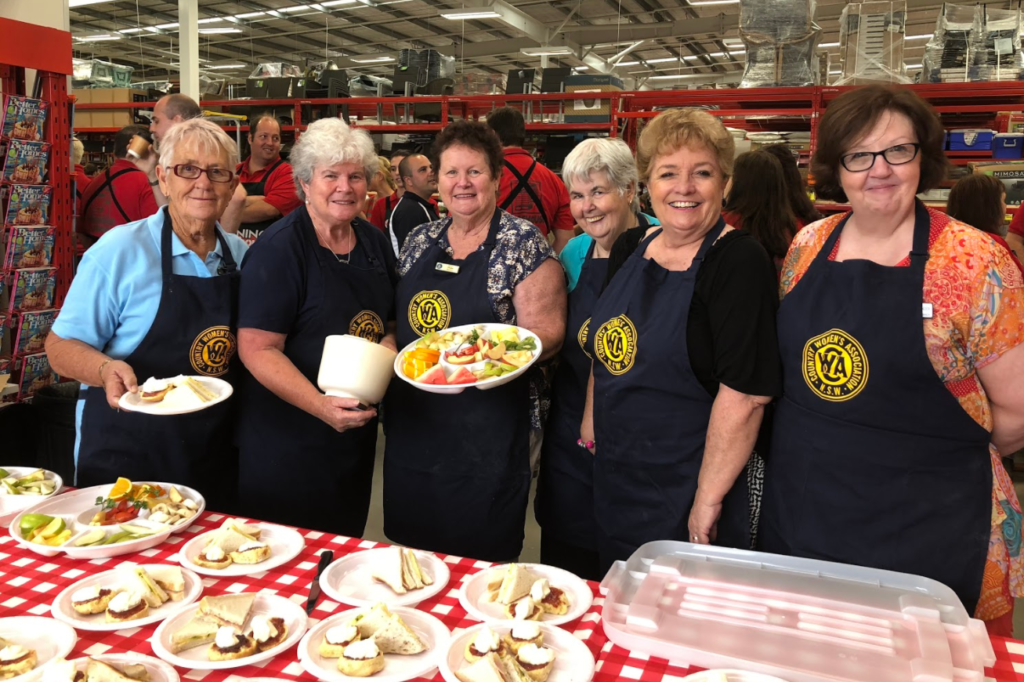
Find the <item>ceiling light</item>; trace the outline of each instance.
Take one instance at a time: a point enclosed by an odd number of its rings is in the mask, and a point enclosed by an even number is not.
[[[734,50],[729,50],[729,54],[731,55],[746,54],[746,49],[738,49]]]
[[[542,56],[565,55],[573,54],[572,48],[565,46],[541,46],[537,47],[529,47],[521,49],[521,53],[528,56]]]
[[[578,66],[573,68],[574,71],[584,71],[589,69],[591,67],[587,66]]]
[[[122,34],[128,34],[141,32],[145,30],[143,27],[137,27],[121,30],[117,31]]]
[[[678,62],[680,58],[672,57],[668,57],[664,58],[648,59],[642,60],[649,64]]]
[[[97,4],[104,2],[113,1],[111,0],[70,0],[69,5],[70,8],[74,8],[76,7]]]
[[[721,40],[725,45],[731,47],[735,46],[742,47],[743,43],[742,39],[738,38],[728,38]]]
[[[352,58],[349,60],[355,63],[376,63],[389,62],[394,61],[394,58],[390,56],[380,56],[378,57],[370,57],[362,59]]]
[[[716,5],[729,4],[738,4],[741,0],[704,0],[700,1],[694,0],[689,1],[690,6]]]
[[[236,15],[233,17],[236,19],[247,19],[265,16],[267,12],[258,11],[260,12],[253,12]]]
[[[678,74],[676,75],[665,75],[651,76],[648,80],[660,80],[679,79],[699,77],[706,77],[705,74]]]
[[[279,8],[277,11],[286,13],[290,13],[302,11],[311,9],[309,5],[299,5],[295,6],[287,7],[283,8]]]
[[[353,4],[358,0],[329,0],[324,2],[318,3],[324,7],[331,7],[343,5]]]
[[[155,34],[160,32],[158,28],[153,26],[149,26],[145,27],[146,32],[147,31]]]
[[[204,34],[229,34],[242,33],[242,29],[236,28],[200,28],[197,33]]]
[[[693,61],[698,60],[701,58],[699,56],[693,55],[688,55],[683,57],[684,60],[689,61]]]
[[[501,13],[491,10],[477,10],[475,11],[444,11],[439,13],[441,17],[451,20],[466,20],[490,18],[497,18],[501,17]]]
[[[907,36],[905,38],[906,41],[915,40],[931,39],[933,36],[933,34],[923,34],[919,35]]]
[[[155,28],[160,29],[172,29],[180,27],[178,23],[165,23],[167,24],[156,25]]]
[[[122,36],[115,34],[97,34],[99,35],[76,36],[77,40],[84,42],[96,42],[107,41],[120,40]]]
[[[245,68],[247,65],[243,63],[232,63],[234,64],[229,64],[211,65],[205,66],[202,68],[214,70],[233,69]]]
[[[908,64],[904,67],[908,69],[913,69],[922,68],[924,64]]]
[[[839,47],[840,43],[838,42],[833,42],[829,43],[820,43],[817,48],[824,48]]]
[[[616,67],[634,66],[639,64],[639,61],[622,61],[614,64],[613,66]]]
[[[225,17],[217,17],[215,18],[211,18],[201,19],[196,22],[200,25],[225,21],[228,19]]]

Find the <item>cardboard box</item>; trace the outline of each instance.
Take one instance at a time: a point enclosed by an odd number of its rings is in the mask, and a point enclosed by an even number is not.
[[[843,9],[839,57],[843,67],[842,85],[857,85],[878,82],[898,82],[903,70],[904,39],[907,13],[906,2],[866,2],[849,4]]]
[[[148,123],[145,119],[137,116],[137,109],[110,109],[81,111],[76,108],[74,124],[76,129],[87,128],[120,128],[137,123],[144,124]],[[129,88],[97,88],[93,89],[77,89],[73,92],[78,103],[109,104],[135,102],[147,102],[151,100],[148,91]]]
[[[1024,161],[1015,163],[986,163],[968,164],[971,172],[994,176],[1002,182],[1006,189],[1006,205],[1020,206],[1024,201]]]
[[[566,104],[564,117],[566,122],[584,123],[589,122],[597,123],[610,122],[610,99],[576,99],[570,104]],[[618,92],[623,90],[623,82],[617,77],[610,75],[575,75],[564,78],[565,93],[602,92]]]

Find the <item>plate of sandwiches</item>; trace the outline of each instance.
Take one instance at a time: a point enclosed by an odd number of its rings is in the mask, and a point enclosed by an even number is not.
[[[447,649],[451,633],[439,619],[422,611],[404,607],[389,608],[388,604],[378,603],[371,607],[343,612],[320,622],[309,631],[300,643],[298,650],[299,661],[305,670],[324,682],[346,682],[354,678],[371,677],[377,682],[400,682],[419,677],[427,677],[438,667],[440,654]]]
[[[173,667],[164,662],[149,656],[133,653],[125,654],[108,654],[76,659],[71,661],[60,659],[51,663],[44,672],[40,682],[179,682],[180,677]]]
[[[199,411],[216,405],[228,399],[234,391],[231,384],[221,379],[205,376],[179,376],[161,379],[151,377],[139,386],[136,393],[124,393],[118,402],[119,408],[129,411],[153,415],[180,415]]]
[[[203,591],[203,585],[198,575],[177,565],[126,565],[90,576],[78,581],[61,592],[52,603],[51,611],[54,617],[79,629],[93,631],[112,631],[151,624],[167,618],[180,607],[195,601]]]
[[[236,668],[266,661],[294,646],[306,632],[307,620],[304,609],[298,604],[278,595],[262,592],[243,593],[204,597],[199,602],[180,609],[158,626],[150,641],[154,652],[164,661],[183,668],[210,670]]]
[[[412,606],[438,594],[445,588],[450,578],[450,571],[443,561],[431,553],[394,546],[351,553],[330,564],[322,573],[319,580],[322,591],[337,602],[358,606],[365,606],[377,603],[385,603],[392,606]]]
[[[445,682],[589,682],[595,674],[596,661],[588,647],[574,635],[554,626],[534,621],[517,621],[513,622],[484,624],[461,631],[453,637],[450,646],[441,656],[440,671]]]
[[[565,570],[540,564],[520,564],[512,563],[481,570],[463,582],[459,594],[460,603],[471,618],[484,621],[507,620],[526,620],[541,621],[550,625],[559,625],[570,622],[584,615],[593,603],[593,594],[587,582]]]
[[[179,562],[188,569],[207,576],[242,576],[266,571],[281,566],[295,558],[305,547],[304,539],[298,531],[284,526],[261,523],[247,523],[241,519],[229,518],[217,529],[197,536],[183,546],[177,556]]]
[[[0,619],[0,680],[15,682],[33,680],[52,663],[67,656],[73,649],[77,641],[77,634],[71,626],[48,618],[33,616],[19,616]]]

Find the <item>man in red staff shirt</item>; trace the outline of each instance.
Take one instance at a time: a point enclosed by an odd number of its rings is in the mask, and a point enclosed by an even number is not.
[[[520,111],[509,107],[502,107],[491,112],[487,117],[487,123],[497,134],[503,147],[505,168],[501,179],[498,205],[511,214],[529,221],[539,228],[545,236],[554,235],[554,250],[558,253],[574,235],[575,222],[569,208],[569,197],[566,187],[559,177],[537,161],[522,147],[525,142],[525,121]]]
[[[1008,232],[1005,239],[1010,248],[1021,262],[1024,262],[1024,206],[1019,206],[1016,210],[1008,228]]]
[[[236,171],[247,195],[242,209],[238,235],[250,245],[272,224],[298,207],[300,203],[295,186],[291,166],[281,158],[281,126],[274,116],[265,113],[257,119],[249,131],[250,156],[237,167]]]
[[[113,151],[116,161],[110,168],[94,177],[82,193],[80,214],[77,224],[79,243],[87,248],[112,228],[148,217],[157,211],[158,207],[146,173],[127,154],[128,146],[135,134],[149,139],[150,133],[144,125],[130,125],[120,130],[115,137]]]

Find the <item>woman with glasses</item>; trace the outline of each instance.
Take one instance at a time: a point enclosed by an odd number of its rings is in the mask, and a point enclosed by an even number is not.
[[[183,375],[206,375],[233,381],[237,306],[238,266],[247,247],[236,235],[225,234],[216,223],[238,183],[233,170],[239,161],[236,144],[214,123],[197,118],[175,126],[163,138],[156,174],[169,204],[149,218],[120,226],[108,232],[86,253],[46,345],[51,365],[59,375],[79,380],[84,387],[77,414],[78,441],[76,486],[83,487],[113,482],[119,475],[134,480],[166,481],[201,488],[212,509],[223,510],[231,506],[235,481],[229,414],[231,400],[187,416],[151,416],[118,410],[118,400],[127,392],[136,393],[148,377],[160,379]]]
[[[852,211],[811,224],[796,236],[783,267],[778,325],[785,393],[776,410],[760,532],[762,550],[922,575],[946,583],[976,617],[1000,623],[1008,635],[1013,597],[1023,595],[1024,557],[1020,552],[1021,508],[998,455],[1024,446],[1024,280],[1007,253],[987,235],[923,205],[915,196],[937,186],[946,173],[942,125],[931,107],[908,89],[872,85],[837,97],[820,122],[818,147],[811,166],[819,196],[850,203]]]
[[[368,182],[380,168],[370,136],[338,119],[323,119],[312,123],[299,139],[290,156],[297,190],[305,204],[269,228],[249,251],[242,270],[238,337],[240,358],[248,371],[240,391],[238,427],[240,506],[245,514],[273,521],[360,538],[368,513],[377,431],[377,410],[356,400],[325,396],[316,386],[325,338],[329,335],[356,335],[395,350],[393,303],[396,260],[384,234],[361,218]]]

